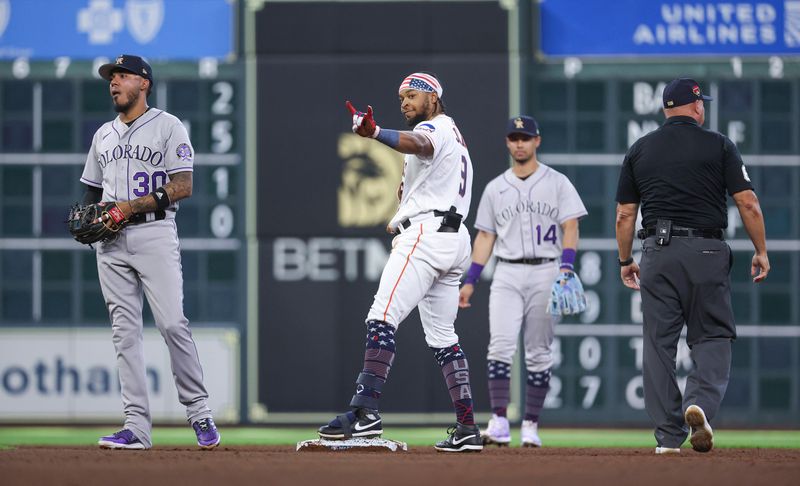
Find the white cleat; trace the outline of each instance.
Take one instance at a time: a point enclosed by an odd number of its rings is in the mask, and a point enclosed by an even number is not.
[[[698,452],[709,452],[713,447],[713,432],[706,418],[704,411],[698,405],[690,405],[686,410],[684,416],[686,424],[690,426],[692,430],[690,438],[690,442],[694,450]]]
[[[538,435],[538,423],[528,420],[523,420],[521,427],[521,445],[524,447],[535,447],[537,448],[542,446],[542,442]]]
[[[681,449],[679,448],[660,447],[656,447],[655,452],[655,454],[660,455],[667,455],[680,454]]]
[[[509,420],[505,417],[501,417],[493,414],[491,419],[489,421],[486,429],[482,434],[483,443],[486,445],[491,444],[495,444],[501,447],[509,445],[511,441]]]

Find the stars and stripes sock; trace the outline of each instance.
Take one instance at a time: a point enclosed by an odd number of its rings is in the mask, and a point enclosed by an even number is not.
[[[493,413],[500,417],[507,417],[507,409],[510,399],[510,380],[511,364],[495,360],[488,360],[487,365],[488,387],[491,408]]]
[[[464,425],[474,425],[473,402],[470,383],[468,362],[465,354],[458,343],[445,348],[433,348],[436,359],[442,370],[455,411],[457,422]]]
[[[382,389],[386,381],[395,356],[395,341],[394,337],[395,329],[392,325],[383,321],[371,320],[367,322],[366,348],[364,355],[364,363],[363,368],[356,381],[356,391],[349,406],[357,408],[365,408],[377,411]]]
[[[534,422],[538,422],[539,416],[543,407],[546,396],[549,389],[549,385],[551,374],[551,368],[540,372],[528,372],[526,390],[525,420],[529,420]]]

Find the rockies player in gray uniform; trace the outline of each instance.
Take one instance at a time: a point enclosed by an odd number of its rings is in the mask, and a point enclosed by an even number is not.
[[[116,201],[129,222],[114,240],[98,244],[96,251],[99,280],[112,323],[113,342],[115,347],[125,416],[124,429],[99,439],[102,448],[123,449],[149,449],[152,445],[150,415],[142,340],[143,326],[142,314],[143,294],[147,297],[157,326],[167,345],[179,400],[186,408],[187,417],[195,431],[200,449],[212,449],[220,443],[220,437],[207,404],[208,393],[203,383],[203,374],[187,319],[183,312],[183,280],[175,216],[179,200],[189,197],[192,191],[193,150],[186,129],[176,117],[164,111],[148,107],[146,100],[152,89],[153,75],[149,64],[138,56],[122,55],[99,68],[99,74],[110,83],[110,94],[118,117],[100,127],[94,135],[81,180],[87,187],[83,204]]]
[[[506,413],[510,397],[510,370],[520,331],[523,335],[527,376],[525,415],[521,428],[521,442],[523,446],[540,447],[542,443],[538,435],[538,421],[549,386],[553,361],[552,346],[557,315],[576,313],[586,309],[581,286],[573,268],[578,240],[578,219],[586,215],[587,211],[568,177],[537,161],[536,151],[541,142],[538,125],[531,116],[519,116],[508,121],[506,145],[514,161],[513,166],[491,181],[485,189],[478,208],[475,224],[478,233],[473,244],[472,263],[460,292],[460,308],[468,307],[481,271],[493,252],[498,260],[491,287],[489,304],[490,340],[488,351],[488,378],[490,399],[493,415],[484,434],[484,442],[505,445],[511,443],[510,428]],[[557,302],[566,289],[578,297],[559,308]]]

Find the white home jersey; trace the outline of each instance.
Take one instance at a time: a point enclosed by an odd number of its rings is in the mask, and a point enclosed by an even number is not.
[[[101,126],[94,135],[82,176],[80,181],[88,185],[103,189],[103,201],[123,201],[135,199],[151,193],[168,182],[170,174],[193,170],[193,149],[186,130],[178,118],[162,110],[151,108],[132,123],[130,127],[117,118]],[[175,202],[169,209],[177,209]]]
[[[567,177],[546,165],[539,163],[539,169],[523,181],[509,169],[491,181],[487,186],[480,201],[475,223],[475,228],[497,235],[494,252],[497,257],[512,260],[527,258],[557,258],[561,256],[563,235],[561,224],[568,220],[585,216],[587,212],[578,193]]]
[[[415,155],[405,155],[402,198],[397,212],[389,223],[394,229],[404,219],[435,210],[447,211],[453,205],[466,220],[471,200],[472,165],[466,145],[452,118],[441,113],[431,120],[421,122],[414,127],[414,132],[422,134],[429,138],[434,148],[433,156],[427,160]]]

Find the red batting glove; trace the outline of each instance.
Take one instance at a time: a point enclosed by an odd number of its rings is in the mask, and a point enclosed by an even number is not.
[[[372,107],[368,105],[367,113],[365,113],[358,111],[354,108],[350,101],[346,101],[346,106],[352,117],[352,131],[360,136],[374,138],[380,129],[376,124],[374,120]]]

